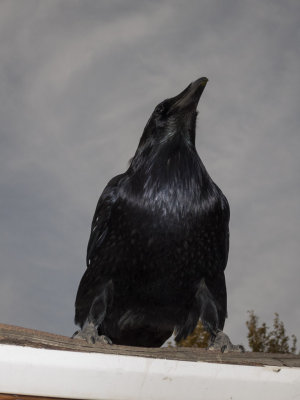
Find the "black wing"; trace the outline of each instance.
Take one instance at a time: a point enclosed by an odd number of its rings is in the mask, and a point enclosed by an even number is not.
[[[227,265],[229,249],[229,228],[230,210],[228,201],[219,188],[216,193],[218,194],[216,198],[219,198],[214,207],[210,219],[210,228],[208,227],[206,234],[209,239],[209,243],[205,243],[208,250],[206,262],[209,268],[207,269],[203,279],[199,282],[196,296],[200,311],[200,317],[204,326],[211,334],[215,334],[217,329],[223,329],[227,312],[227,298],[226,285],[224,271]]]
[[[99,199],[92,222],[91,228],[91,232],[89,240],[87,249],[86,264],[88,268],[96,264],[97,264],[99,250],[107,234],[112,208],[118,198],[118,189],[120,181],[123,178],[124,174],[120,174],[112,179],[107,185]]]
[[[97,325],[101,323],[105,315],[108,306],[111,301],[113,289],[110,277],[105,274],[97,268],[101,264],[99,259],[101,256],[101,246],[104,241],[109,229],[111,215],[113,207],[118,198],[118,193],[119,185],[124,173],[113,178],[107,185],[99,199],[93,219],[91,229],[91,233],[88,245],[86,261],[87,268],[81,280],[79,285],[75,302],[75,323],[83,326],[87,318],[92,321]]]
[[[221,269],[224,271],[226,267],[228,259],[229,249],[229,242],[230,238],[229,227],[230,213],[230,209],[229,204],[225,196],[222,193],[222,201],[221,203],[223,225],[223,234],[224,236],[221,235],[221,243],[220,248],[224,251],[221,251]]]

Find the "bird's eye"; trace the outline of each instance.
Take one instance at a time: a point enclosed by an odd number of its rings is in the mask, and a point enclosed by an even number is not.
[[[165,108],[163,104],[160,104],[156,107],[155,112],[158,114],[163,114],[165,110]]]

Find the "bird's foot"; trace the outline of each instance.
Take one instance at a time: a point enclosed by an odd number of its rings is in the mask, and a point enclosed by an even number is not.
[[[75,332],[72,336],[73,339],[82,339],[86,340],[88,344],[94,344],[98,343],[103,344],[107,344],[111,345],[112,343],[111,339],[108,337],[104,335],[98,335],[98,333],[97,329],[94,324],[90,323],[86,323],[83,328],[84,329]]]
[[[233,345],[230,340],[228,336],[222,331],[218,331],[216,336],[212,339],[211,338],[211,342],[208,347],[208,350],[217,350],[223,352],[221,353],[234,352],[245,352],[244,346],[240,345]]]

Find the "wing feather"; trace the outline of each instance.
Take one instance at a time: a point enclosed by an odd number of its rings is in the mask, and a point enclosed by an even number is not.
[[[92,222],[91,228],[91,232],[89,240],[87,249],[86,264],[88,268],[96,264],[98,260],[99,256],[99,251],[104,240],[107,234],[109,225],[109,221],[111,216],[112,209],[118,198],[118,190],[120,182],[124,175],[125,174],[120,174],[112,179],[107,185],[99,199],[94,215]]]

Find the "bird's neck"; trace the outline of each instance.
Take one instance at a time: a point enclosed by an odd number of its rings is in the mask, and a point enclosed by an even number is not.
[[[142,204],[149,209],[159,210],[163,216],[172,214],[181,217],[192,210],[197,204],[212,180],[209,176],[194,147],[186,144],[176,144],[163,146],[153,149],[146,149],[138,155],[142,159],[137,159],[131,164],[136,167],[129,169],[130,174],[127,189],[131,199],[136,200],[137,204]]]

